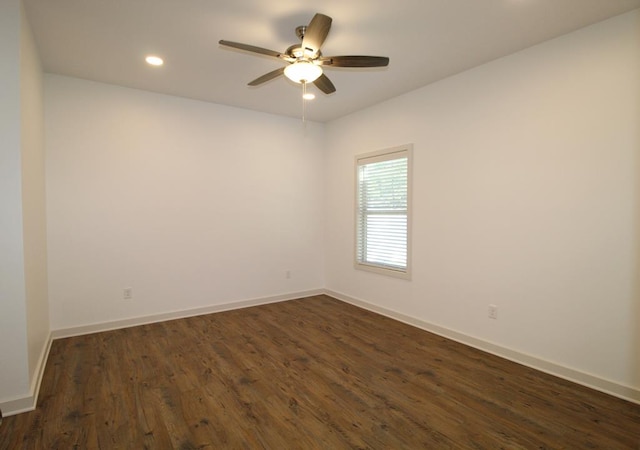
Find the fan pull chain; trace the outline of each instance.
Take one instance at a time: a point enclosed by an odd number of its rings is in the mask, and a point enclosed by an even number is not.
[[[306,93],[306,81],[302,79],[302,120],[304,124],[306,121],[306,101],[305,97]]]

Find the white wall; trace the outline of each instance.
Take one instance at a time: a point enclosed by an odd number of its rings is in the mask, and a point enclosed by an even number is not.
[[[287,118],[54,75],[45,75],[45,118],[47,141],[47,182],[49,285],[52,330],[63,329],[323,288],[323,126]],[[133,300],[123,300],[123,288],[133,287]]]
[[[21,83],[21,138],[22,160],[22,195],[26,300],[26,312],[30,383],[37,374],[49,341],[49,308],[47,290],[47,264],[45,178],[43,87],[43,77],[41,65],[30,27],[23,10],[22,14],[20,59],[21,65],[20,73]]]
[[[38,54],[20,0],[2,2],[0,6],[0,121],[0,231],[0,409],[9,414],[35,407],[38,384],[49,342],[49,319],[46,268],[46,240],[42,74]]]
[[[0,216],[0,403],[22,396],[27,395],[29,386],[28,367],[28,356],[26,340],[25,291],[21,182],[20,85],[20,0],[13,0],[0,2],[0,100]]]
[[[499,346],[625,386],[640,388],[640,245],[640,14],[637,10],[490,63],[326,125],[326,286],[331,291]],[[413,280],[408,282],[353,269],[354,227],[354,155],[414,142]],[[499,306],[498,321],[486,317],[489,303]]]

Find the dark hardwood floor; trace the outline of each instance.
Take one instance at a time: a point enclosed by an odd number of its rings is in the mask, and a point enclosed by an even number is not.
[[[354,448],[391,449],[593,449],[640,449],[640,406],[567,382],[324,296],[310,298],[59,340],[53,342],[36,411],[6,418],[0,428],[0,449],[188,449],[197,448],[220,449],[331,449]]]

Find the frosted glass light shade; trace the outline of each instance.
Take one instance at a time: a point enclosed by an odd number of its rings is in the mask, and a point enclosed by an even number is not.
[[[323,72],[321,67],[308,61],[298,61],[285,67],[284,73],[287,78],[297,83],[303,83],[301,82],[309,83],[314,81],[321,76]]]

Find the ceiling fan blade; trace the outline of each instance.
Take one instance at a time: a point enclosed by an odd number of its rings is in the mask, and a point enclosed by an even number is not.
[[[275,78],[281,75],[283,75],[284,71],[284,67],[280,68],[263,75],[247,84],[250,86],[256,86]]]
[[[330,94],[336,91],[335,87],[328,77],[324,74],[321,75],[321,76],[314,81],[314,85],[319,89],[326,94]]]
[[[331,26],[332,21],[331,17],[318,13],[317,13],[306,28],[302,42],[303,49],[310,49],[314,55],[318,53],[328,34]]]
[[[330,65],[336,67],[381,67],[388,66],[389,62],[389,57],[369,56],[359,56],[337,56],[323,57],[318,60],[321,65]]]
[[[221,45],[238,49],[260,54],[284,59],[285,55],[275,51],[263,48],[231,41],[221,40],[220,39],[219,44]]]

